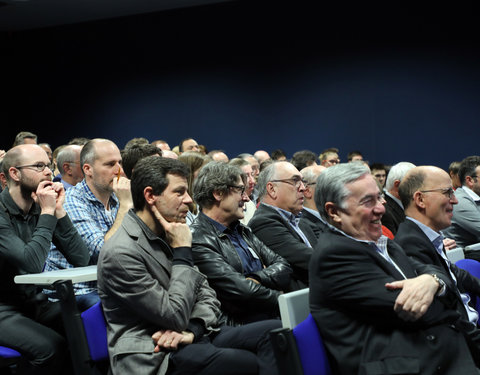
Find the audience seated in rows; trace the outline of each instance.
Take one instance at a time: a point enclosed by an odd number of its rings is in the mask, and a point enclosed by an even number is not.
[[[167,374],[171,375],[190,374],[248,374],[272,375],[277,374],[276,364],[268,336],[269,331],[280,326],[280,320],[268,320],[249,324],[239,327],[226,327],[219,325],[220,304],[207,282],[207,277],[194,267],[191,248],[191,232],[185,221],[191,199],[187,190],[188,168],[179,161],[165,158],[147,157],[136,164],[131,183],[134,209],[129,211],[117,232],[107,241],[99,256],[98,269],[98,288],[106,318],[110,361],[112,374]]]

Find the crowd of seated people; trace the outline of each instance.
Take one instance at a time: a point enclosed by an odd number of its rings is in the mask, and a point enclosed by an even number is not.
[[[380,163],[367,164],[359,150],[348,153],[348,163],[340,163],[339,150],[333,147],[318,153],[304,149],[293,154],[290,160],[281,149],[229,155],[225,150],[209,150],[192,138],[185,138],[171,149],[168,141],[133,138],[121,150],[113,140],[77,138],[53,150],[48,143],[37,143],[37,135],[21,131],[8,151],[0,150],[0,267],[2,282],[0,302],[0,345],[18,350],[22,356],[16,370],[18,374],[60,374],[72,372],[57,295],[52,290],[14,284],[14,276],[97,264],[99,281],[73,284],[77,307],[82,312],[101,300],[107,324],[111,373],[202,374],[278,374],[267,332],[279,326],[278,296],[310,286],[310,307],[325,342],[333,373],[478,374],[476,367],[480,364],[480,336],[477,330],[478,314],[471,306],[470,296],[480,294],[480,281],[449,262],[444,252],[456,247],[480,242],[480,156],[470,156],[450,167],[449,173],[432,166],[417,166],[404,161],[391,166]]]

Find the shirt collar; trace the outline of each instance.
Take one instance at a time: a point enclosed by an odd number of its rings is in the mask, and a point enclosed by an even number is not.
[[[208,216],[202,212],[198,215],[202,215],[209,220],[212,224],[220,233],[224,233],[228,231],[233,232],[241,232],[241,228],[242,228],[238,220],[234,222],[229,226],[231,227],[227,227],[213,219]]]
[[[304,210],[310,213],[319,219],[323,222],[324,221],[321,217],[318,211],[312,209],[307,207],[303,207]]]
[[[406,218],[412,221],[419,226],[419,227],[428,238],[434,245],[437,249],[438,250],[442,251],[443,247],[443,236],[442,234],[435,231],[431,228],[417,220],[411,217],[407,216]]]
[[[347,234],[346,233],[327,222],[326,223],[326,224],[331,230],[351,239],[358,242],[367,244],[370,246],[378,247],[383,250],[386,250],[387,246],[388,238],[382,234],[378,240],[376,242],[374,241],[361,240],[353,237]]]
[[[480,196],[477,194],[472,190],[464,185],[463,184],[462,188],[467,194],[468,195],[476,202],[480,201]]]

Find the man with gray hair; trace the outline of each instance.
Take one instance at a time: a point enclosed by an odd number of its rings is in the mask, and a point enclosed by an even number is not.
[[[304,289],[308,284],[308,266],[312,253],[312,248],[317,242],[317,238],[309,226],[299,228],[300,215],[305,199],[304,194],[306,187],[301,174],[290,162],[280,161],[270,165],[260,173],[257,185],[259,191],[261,203],[249,223],[255,235],[272,250],[287,260],[293,268],[291,290]]]
[[[275,318],[279,316],[277,299],[279,295],[289,287],[291,269],[286,260],[269,249],[252,233],[251,229],[240,223],[244,215],[243,205],[249,200],[247,194],[246,177],[238,167],[220,162],[210,162],[201,169],[194,185],[194,199],[202,210],[191,226],[192,234],[192,248],[195,265],[208,277],[209,284],[216,292],[229,325],[237,325],[265,319]]]
[[[398,192],[400,183],[407,172],[411,169],[415,167],[415,165],[409,162],[399,162],[391,168],[386,181],[384,190],[386,203],[385,208],[385,213],[382,218],[382,224],[386,227],[395,235],[401,222],[405,221],[405,215],[403,206]]]
[[[385,211],[383,195],[368,168],[358,163],[348,163],[330,167],[318,177],[315,200],[320,213],[329,225],[330,230],[322,235],[322,240],[316,247],[310,265],[310,309],[326,346],[333,374],[448,374],[478,374],[475,361],[479,358],[479,331],[456,311],[455,284],[445,275],[445,270],[431,265],[423,264],[408,257],[400,246],[382,235],[381,219]]]
[[[84,177],[82,169],[80,163],[80,153],[83,146],[75,145],[67,145],[58,153],[57,158],[57,166],[61,176],[61,182],[66,190],[71,187],[82,181]]]
[[[301,174],[306,182],[306,188],[304,192],[305,200],[304,199],[303,209],[299,225],[303,230],[304,226],[309,226],[318,238],[322,232],[326,230],[326,224],[321,217],[319,213],[314,200],[314,196],[316,188],[316,183],[318,176],[327,168],[316,164],[311,166],[306,167],[301,170]]]

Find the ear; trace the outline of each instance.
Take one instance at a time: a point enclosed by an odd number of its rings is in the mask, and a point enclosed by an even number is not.
[[[71,174],[72,169],[69,163],[66,162],[62,165],[63,169],[67,175],[71,175],[72,173]]]
[[[341,216],[340,218],[338,207],[332,202],[326,202],[325,205],[325,210],[327,214],[327,215],[332,221],[337,223],[341,223]]]
[[[416,191],[413,196],[413,201],[417,207],[424,209],[426,206],[424,200],[424,196],[420,191]]]
[[[92,166],[90,164],[86,163],[82,166],[83,171],[85,176],[90,176],[91,178],[92,174]]]
[[[10,177],[13,181],[17,181],[18,182],[20,180],[21,172],[20,170],[13,167],[10,167],[8,171]]]
[[[267,193],[272,199],[276,199],[277,196],[276,187],[272,182],[268,182],[266,188]]]
[[[470,176],[465,176],[465,185],[469,188],[471,189],[474,184],[474,179]]]
[[[399,186],[401,182],[400,180],[395,180],[393,184],[393,187],[398,190]]]
[[[313,197],[313,192],[310,186],[311,185],[306,185],[306,189],[304,190],[304,194],[305,198],[310,199]]]
[[[157,196],[153,194],[153,190],[152,187],[148,186],[146,186],[143,192],[145,200],[148,206],[150,206],[154,205],[157,199]]]
[[[225,194],[223,193],[225,192],[219,191],[214,191],[213,194],[213,196],[217,202],[223,201],[222,200]]]

